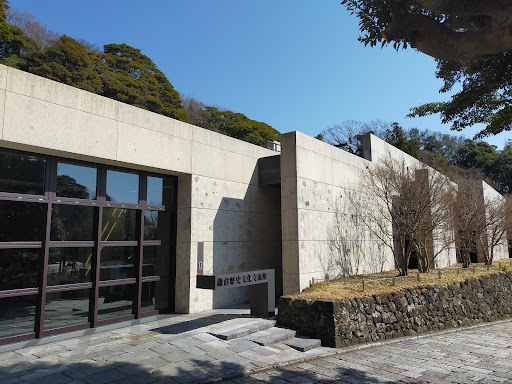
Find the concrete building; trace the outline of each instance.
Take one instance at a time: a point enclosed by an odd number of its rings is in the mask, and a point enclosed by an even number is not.
[[[314,278],[323,279],[349,273],[372,272],[394,268],[393,254],[359,225],[342,198],[349,193],[358,194],[361,170],[378,163],[387,152],[413,163],[417,161],[369,134],[364,143],[364,159],[297,132],[282,135],[281,154],[219,134],[8,67],[0,67],[0,264],[0,344],[24,340],[169,312],[193,313],[243,302],[248,298],[247,287],[219,291],[196,288],[196,274],[218,274],[265,269],[276,269],[276,295],[300,291]],[[333,263],[330,245],[333,228],[341,222],[349,266]],[[456,263],[455,250],[451,247],[438,259],[441,266]]]

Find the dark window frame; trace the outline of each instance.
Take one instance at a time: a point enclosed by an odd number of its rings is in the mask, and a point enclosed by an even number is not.
[[[141,311],[141,292],[143,283],[161,280],[159,276],[142,276],[143,246],[160,246],[165,243],[171,243],[170,252],[170,288],[174,293],[175,281],[177,178],[176,176],[85,161],[4,148],[0,148],[3,152],[28,156],[38,156],[46,161],[44,191],[43,195],[20,194],[0,191],[0,201],[36,202],[47,205],[46,229],[43,241],[30,241],[0,242],[0,249],[41,249],[43,255],[39,275],[39,287],[0,291],[0,298],[37,295],[37,306],[34,332],[1,338],[0,345],[37,338],[69,331],[109,324],[131,319],[137,319],[158,314],[159,310]],[[81,289],[90,289],[89,323],[55,329],[45,329],[44,322],[47,293],[71,291]],[[91,266],[92,278],[90,282],[48,286],[48,263],[50,248],[88,248],[92,250]],[[51,240],[52,206],[55,205],[74,205],[95,207],[93,225],[94,241],[59,241]],[[96,189],[96,200],[56,196],[58,162],[67,164],[95,168],[97,172]],[[99,281],[101,247],[123,247],[137,247],[135,264],[136,274],[135,278]],[[132,315],[102,320],[97,319],[99,288],[135,284],[134,306]],[[136,241],[101,241],[103,208],[136,209]],[[108,170],[139,175],[139,197],[138,204],[106,201],[107,175]],[[144,240],[144,214],[146,210],[155,211],[169,211],[171,215],[171,232],[166,240]],[[164,189],[167,177],[168,187],[172,188],[168,205],[147,205],[147,181],[148,177],[164,178]],[[173,293],[169,299],[169,311],[174,311],[175,299]]]

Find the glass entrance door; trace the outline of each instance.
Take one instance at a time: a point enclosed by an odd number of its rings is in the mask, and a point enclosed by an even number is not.
[[[147,316],[174,310],[175,234],[177,177],[153,174],[0,149],[0,269],[0,344],[80,329]]]

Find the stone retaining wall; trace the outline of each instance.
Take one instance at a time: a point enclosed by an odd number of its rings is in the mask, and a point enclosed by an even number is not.
[[[277,318],[278,324],[295,329],[302,335],[321,339],[323,346],[341,347],[373,341],[378,341],[452,328],[493,321],[509,317],[512,313],[512,271],[450,284],[446,286],[420,286],[393,293],[344,300],[337,302],[316,301],[311,302],[301,299],[295,299],[291,296],[281,298]]]

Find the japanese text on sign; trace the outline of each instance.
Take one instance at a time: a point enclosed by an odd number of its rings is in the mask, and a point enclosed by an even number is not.
[[[238,275],[227,277],[220,277],[216,279],[216,287],[231,287],[239,285],[254,284],[262,283],[268,281],[267,274],[266,272],[258,272],[256,273],[243,273]]]

